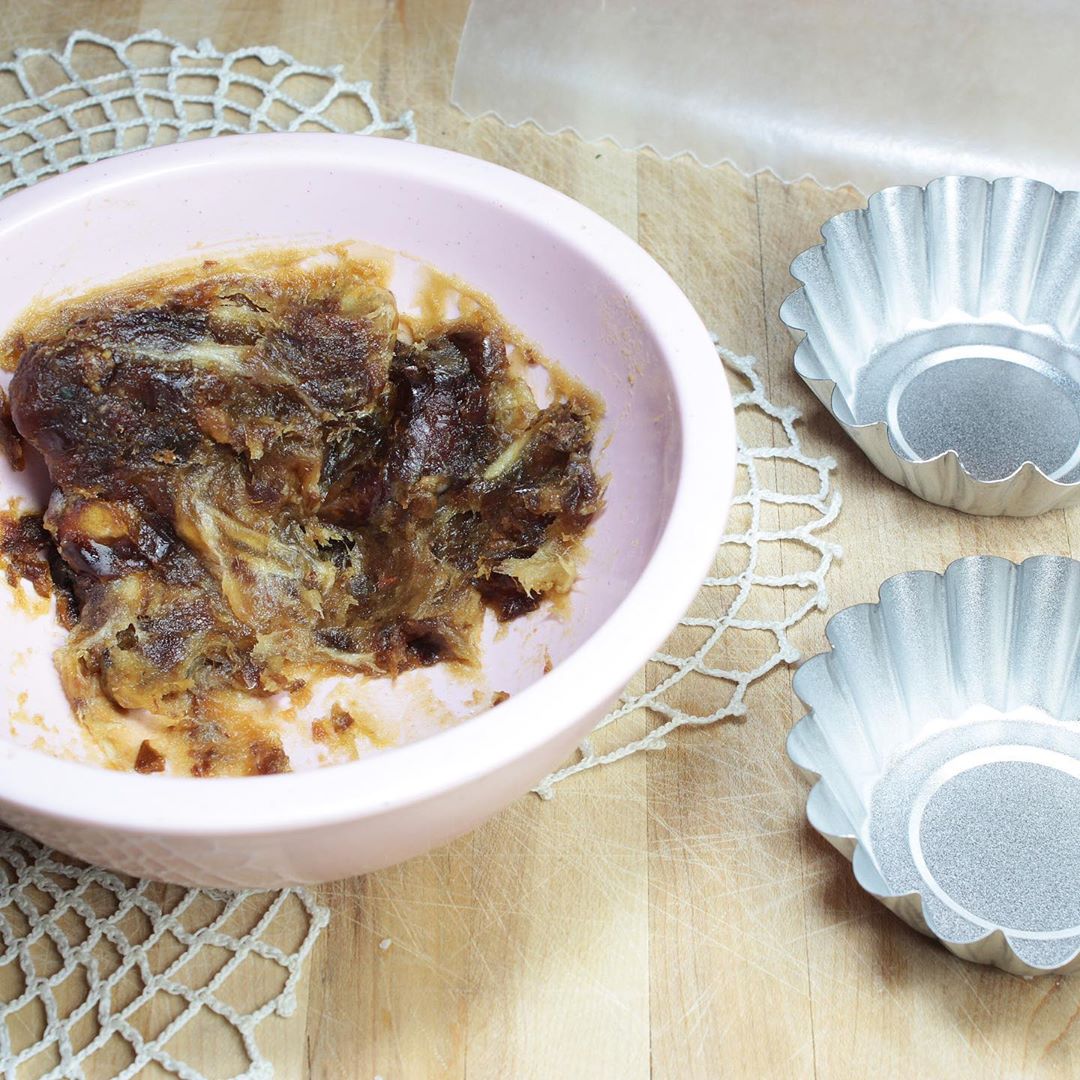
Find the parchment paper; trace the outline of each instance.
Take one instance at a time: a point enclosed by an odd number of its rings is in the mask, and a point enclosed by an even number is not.
[[[510,125],[532,120],[549,132],[571,127],[589,141],[609,136],[625,147],[651,146],[664,157],[689,152],[707,165],[729,160],[746,173],[769,169],[787,181],[810,175],[829,187],[849,183],[867,192],[898,182],[921,182],[945,173],[1034,176],[1066,189],[1080,184],[1080,4],[1051,0],[907,0],[712,0],[637,3],[630,0],[473,0],[458,57],[452,100],[472,117],[493,111]]]

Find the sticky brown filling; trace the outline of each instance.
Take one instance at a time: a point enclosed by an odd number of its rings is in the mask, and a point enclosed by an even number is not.
[[[20,467],[23,439],[44,457],[54,488],[44,517],[7,518],[0,526],[0,548],[8,573],[57,590],[73,626],[55,661],[72,708],[118,767],[208,775],[279,772],[290,768],[279,735],[251,702],[298,691],[320,676],[337,673],[388,675],[447,661],[474,662],[484,609],[508,621],[571,589],[581,538],[602,504],[602,489],[590,456],[600,409],[597,398],[565,376],[554,382],[554,401],[541,409],[506,346],[512,336],[485,302],[471,303],[465,315],[416,328],[402,323],[393,297],[370,266],[339,254],[328,262],[258,261],[157,277],[39,312],[7,340],[3,361],[16,372],[0,411],[0,442],[13,466]],[[132,714],[153,718],[153,736],[132,745],[115,733]]]

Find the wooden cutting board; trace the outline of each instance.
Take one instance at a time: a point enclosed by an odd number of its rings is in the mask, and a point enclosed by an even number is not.
[[[314,951],[296,1015],[262,1025],[260,1040],[282,1077],[365,1078],[704,1078],[731,1076],[1072,1076],[1080,1070],[1080,978],[1025,981],[960,962],[908,929],[853,885],[849,865],[804,826],[805,788],[783,756],[783,739],[801,711],[790,691],[790,671],[777,671],[751,694],[744,722],[677,734],[666,749],[574,778],[549,803],[527,796],[477,832],[444,850],[394,869],[323,889],[333,920]],[[484,120],[469,122],[447,103],[466,0],[367,2],[65,0],[64,4],[0,0],[3,47],[56,45],[81,26],[117,37],[152,26],[191,42],[207,36],[220,48],[273,43],[317,64],[343,63],[348,77],[370,79],[387,112],[413,107],[422,140],[497,161],[561,188],[637,238],[675,277],[726,345],[760,357],[772,400],[805,409],[808,450],[835,455],[845,506],[828,536],[845,550],[830,576],[831,610],[873,598],[882,578],[913,567],[939,570],[957,556],[990,551],[1016,559],[1037,552],[1072,554],[1080,510],[1022,522],[977,519],[927,506],[879,477],[842,437],[790,370],[791,343],[775,312],[791,285],[786,266],[830,214],[861,203],[857,194],[675,162]],[[172,1049],[214,1075],[230,1075],[243,1058],[224,1025],[180,1036]],[[808,655],[823,648],[822,615],[800,624],[796,642]],[[769,553],[776,573],[802,566],[796,544]],[[130,1058],[121,1048],[101,1055],[92,1075],[109,1076]],[[251,973],[237,995],[251,1001],[276,989]],[[164,1007],[144,1018],[148,1028],[161,1023]]]

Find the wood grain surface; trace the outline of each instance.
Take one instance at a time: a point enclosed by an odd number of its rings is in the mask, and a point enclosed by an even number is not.
[[[801,713],[783,669],[752,691],[744,722],[678,733],[667,749],[585,774],[561,786],[551,803],[529,796],[451,847],[378,874],[324,888],[333,916],[311,959],[296,1015],[262,1025],[260,1040],[281,1078],[596,1078],[841,1077],[1072,1076],[1080,1070],[1080,978],[1026,981],[961,962],[907,928],[854,886],[848,865],[804,825],[805,788],[783,756],[783,738]],[[164,0],[2,0],[0,14],[2,47],[59,45],[70,30],[84,26],[115,37],[152,27],[192,42],[207,36],[220,48],[274,43],[312,64],[342,63],[349,77],[370,79],[387,113],[414,108],[421,140],[497,161],[566,191],[639,240],[673,275],[726,345],[761,357],[772,400],[804,409],[808,448],[835,455],[845,506],[829,534],[845,551],[830,575],[831,610],[873,598],[886,575],[914,568],[940,569],[957,556],[991,551],[1014,558],[1041,552],[1072,554],[1080,510],[1022,522],[973,518],[925,505],[873,472],[792,374],[790,341],[775,312],[791,285],[786,266],[829,215],[860,203],[859,195],[656,158],[488,120],[470,122],[449,104],[452,69],[467,2],[263,0],[222,3]],[[243,1059],[222,1028],[183,1035],[173,1048],[212,1075],[231,1075]],[[822,615],[801,623],[795,641],[808,655],[823,648]],[[780,546],[767,556],[776,568],[791,570],[800,553]],[[96,1060],[94,1075],[111,1076],[124,1057]]]

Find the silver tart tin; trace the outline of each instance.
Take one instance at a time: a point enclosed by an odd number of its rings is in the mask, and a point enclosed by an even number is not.
[[[1080,501],[1080,192],[1061,192],[1034,180],[943,177],[926,185],[890,187],[870,197],[867,208],[838,214],[822,227],[823,244],[797,255],[790,272],[803,286],[785,299],[779,315],[801,341],[795,352],[795,369],[882,474],[926,500],[975,514],[1029,516]]]
[[[1024,975],[1077,970],[1080,961],[1080,561],[1041,555],[1018,565],[998,557],[982,556],[954,561],[942,575],[924,571],[901,574],[883,583],[878,603],[853,606],[832,617],[825,632],[833,649],[808,660],[796,673],[794,689],[810,711],[792,730],[787,745],[791,760],[815,782],[806,806],[810,824],[852,861],[859,884],[917,930],[936,937],[957,956]]]

